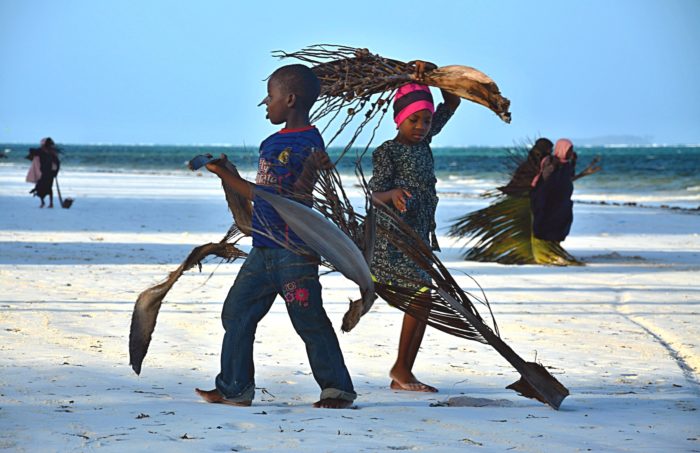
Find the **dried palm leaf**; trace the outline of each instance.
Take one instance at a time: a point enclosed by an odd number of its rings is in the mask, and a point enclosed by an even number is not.
[[[357,99],[367,99],[375,94],[392,91],[409,82],[417,82],[443,89],[471,101],[487,107],[493,111],[505,122],[510,122],[509,101],[503,97],[494,81],[485,74],[471,67],[455,65],[417,72],[414,62],[403,62],[379,56],[364,49],[335,45],[314,45],[296,52],[277,51],[272,54],[282,58],[293,58],[312,64],[312,68],[321,81],[321,91],[320,100],[323,106],[321,112],[328,110],[324,107],[336,107],[341,102],[348,102]]]
[[[283,197],[254,188],[255,195],[266,200],[273,206],[292,229],[314,252],[324,257],[326,266],[339,271],[360,286],[362,297],[356,306],[361,309],[357,316],[365,314],[371,307],[375,299],[374,286],[365,257],[350,238],[349,232],[354,228],[347,220],[346,209],[339,205],[331,209],[344,220],[337,223],[346,225],[347,234],[319,213],[306,206]],[[158,313],[163,300],[169,291],[182,274],[196,265],[201,266],[200,262],[209,255],[215,255],[230,261],[247,255],[233,245],[243,236],[237,223],[242,222],[251,231],[249,210],[250,202],[224,185],[227,201],[236,221],[224,238],[218,243],[211,243],[196,247],[187,258],[165,281],[142,292],[137,299],[132,316],[129,347],[130,355],[130,363],[135,372],[139,374],[154,330]],[[297,249],[288,244],[281,244],[298,253],[307,253],[306,249]],[[267,229],[258,232],[274,240],[274,235]],[[327,171],[327,176],[333,174]],[[336,173],[335,178],[340,181]]]
[[[363,254],[349,236],[320,213],[302,204],[258,188],[254,188],[255,195],[268,202],[280,215],[284,221],[302,240],[306,245],[328,261],[332,267],[354,282],[360,287],[363,303],[363,314],[369,311],[375,299],[373,282],[371,276],[368,263]]]
[[[166,280],[144,291],[138,296],[132,315],[129,339],[129,346],[130,364],[136,374],[140,374],[142,363],[146,355],[156,323],[157,317],[163,300],[169,291],[182,274],[196,265],[201,269],[201,261],[209,255],[215,255],[227,261],[232,261],[247,254],[237,248],[234,243],[227,242],[233,237],[240,236],[238,229],[234,225],[219,243],[208,243],[194,248],[183,262],[175,271],[171,272]]]
[[[222,182],[228,206],[233,217],[234,223],[221,241],[217,243],[207,243],[194,248],[180,266],[174,271],[170,273],[166,280],[140,293],[137,299],[132,316],[129,345],[130,363],[135,372],[139,374],[151,340],[160,307],[167,294],[183,273],[197,265],[201,272],[201,261],[212,255],[221,257],[226,261],[232,261],[240,257],[245,257],[246,253],[234,246],[242,236],[251,234],[252,222],[252,205],[250,201],[240,195]],[[226,168],[238,176],[238,172],[234,164],[226,160]]]
[[[527,397],[536,399],[557,409],[570,392],[540,364],[525,361],[512,350],[500,337],[496,323],[487,301],[479,301],[487,307],[491,316],[492,326],[486,324],[471,299],[479,299],[464,292],[435,254],[411,228],[384,206],[377,206],[379,210],[390,218],[391,231],[383,231],[378,234],[387,234],[392,244],[430,275],[433,283],[420,282],[431,290],[418,298],[409,296],[412,290],[415,297],[415,290],[391,284],[376,284],[377,293],[390,304],[438,329],[448,333],[490,345],[506,359],[521,375],[520,379],[506,388],[514,390]],[[378,229],[387,223],[379,222]]]
[[[395,90],[408,82],[418,82],[440,88],[491,109],[505,122],[510,122],[509,100],[503,97],[494,81],[485,74],[473,68],[465,66],[447,66],[431,70],[419,71],[413,62],[403,62],[373,54],[366,49],[337,45],[313,45],[296,52],[275,51],[272,55],[282,58],[293,58],[311,65],[312,69],[321,81],[321,91],[317,107],[312,113],[311,118],[312,122],[317,122],[323,118],[329,119],[324,131],[330,129],[335,120],[340,116],[342,120],[334,135],[326,143],[330,144],[356,116],[361,114],[365,117],[344,149],[349,149],[365,126],[377,118],[377,128],[387,110]],[[347,112],[344,116],[340,112]]]

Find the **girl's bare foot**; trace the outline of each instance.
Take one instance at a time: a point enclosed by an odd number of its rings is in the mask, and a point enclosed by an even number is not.
[[[398,390],[433,393],[437,393],[438,389],[429,385],[422,383],[410,372],[403,372],[399,370],[391,369],[390,376],[392,379],[390,386],[391,389]]]
[[[216,389],[206,391],[196,388],[195,391],[204,401],[211,403],[223,404],[241,407],[247,407],[252,405],[252,401],[232,401],[228,400]]]
[[[323,408],[340,409],[347,408],[351,406],[352,402],[347,400],[335,398],[324,398],[313,404],[313,408]]]
[[[419,392],[436,393],[440,391],[436,388],[431,386],[423,383],[419,381],[411,382],[407,382],[401,383],[395,380],[391,380],[390,388],[395,390],[412,391]]]

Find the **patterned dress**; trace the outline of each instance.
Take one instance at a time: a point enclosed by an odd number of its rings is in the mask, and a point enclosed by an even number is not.
[[[394,140],[386,141],[373,152],[373,175],[369,182],[369,187],[372,192],[383,192],[396,188],[402,188],[408,190],[412,196],[406,200],[406,213],[400,213],[391,206],[392,210],[417,232],[424,242],[435,250],[439,250],[435,237],[435,213],[438,201],[433,156],[430,146],[431,138],[438,134],[453,114],[452,110],[444,104],[439,104],[433,116],[431,130],[424,140],[414,145],[406,145]],[[419,282],[430,283],[430,276],[421,269],[408,257],[395,248],[386,237],[378,233],[375,244],[372,266],[372,273],[379,281],[404,287],[418,289],[422,286]],[[378,222],[383,225],[387,225],[387,217],[378,212]]]

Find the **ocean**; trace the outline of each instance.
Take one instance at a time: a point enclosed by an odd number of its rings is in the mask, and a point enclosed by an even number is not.
[[[581,170],[596,156],[600,156],[602,171],[575,181],[574,199],[581,202],[633,203],[650,206],[667,206],[691,209],[700,209],[700,145],[676,146],[617,146],[575,147],[579,157],[577,171]],[[257,147],[202,145],[88,145],[60,143],[62,172],[100,172],[173,173],[188,172],[186,162],[197,154],[208,153],[215,155],[225,153],[246,178],[254,175],[257,163]],[[434,147],[433,152],[440,196],[476,197],[508,181],[508,156],[515,150],[505,147]],[[25,157],[30,147],[37,146],[28,144],[0,144],[0,155],[3,151],[6,157],[0,160],[0,166],[29,167]],[[355,151],[350,151],[338,164],[338,169],[347,185],[354,180]],[[363,171],[368,178],[372,170],[371,149],[362,160]],[[342,150],[332,147],[329,152],[332,158],[337,158]]]

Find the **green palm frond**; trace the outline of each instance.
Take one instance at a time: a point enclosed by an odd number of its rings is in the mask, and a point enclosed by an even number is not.
[[[570,255],[559,243],[537,239],[532,232],[532,215],[529,196],[520,196],[500,195],[491,205],[458,218],[452,225],[449,232],[450,237],[471,238],[469,242],[476,242],[464,255],[464,259],[477,261],[496,262],[503,264],[542,264],[566,266],[583,264]]]

